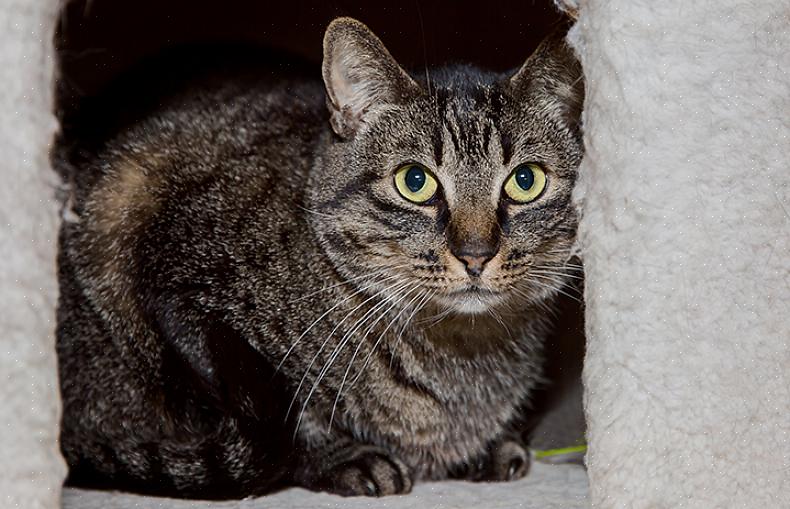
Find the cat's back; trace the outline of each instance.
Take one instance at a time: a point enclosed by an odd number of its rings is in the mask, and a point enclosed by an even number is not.
[[[63,129],[56,143],[53,162],[69,184],[69,210],[63,230],[64,251],[89,271],[96,266],[114,267],[128,258],[144,235],[158,228],[164,237],[175,236],[174,243],[190,243],[190,237],[204,237],[223,228],[206,223],[220,219],[229,224],[252,209],[277,209],[283,203],[298,202],[313,159],[313,150],[326,122],[325,95],[320,83],[303,64],[278,59],[247,48],[228,47],[216,48],[178,48],[138,65],[94,96],[76,99],[61,90],[60,98]]]
[[[79,208],[98,184],[109,184],[118,168],[131,161],[160,176],[190,175],[242,171],[245,161],[263,171],[276,170],[282,166],[266,162],[289,160],[290,173],[301,171],[305,159],[325,121],[324,93],[315,70],[301,62],[243,47],[179,47],[139,64],[90,97],[83,97],[64,87],[58,92],[62,131],[56,141],[53,163],[72,187],[75,208]],[[140,176],[129,177],[129,172],[119,172],[136,181]]]
[[[84,294],[61,306],[64,314],[91,301],[112,329],[109,335],[145,338],[146,330],[127,330],[145,322],[139,300],[129,298],[145,288],[211,277],[213,268],[224,271],[244,249],[252,227],[261,239],[278,235],[283,228],[300,229],[296,218],[317,142],[326,125],[325,96],[320,83],[288,68],[264,67],[251,60],[242,65],[222,60],[221,65],[192,61],[178,53],[138,69],[96,97],[63,114],[64,128],[56,149],[55,162],[70,184],[70,203],[61,234],[61,285]]]
[[[250,193],[257,194],[265,188],[275,194],[299,191],[299,185],[306,177],[313,160],[313,149],[324,123],[321,91],[315,83],[295,81],[233,81],[204,84],[167,99],[166,103],[109,140],[75,171],[74,181],[78,207],[108,193],[113,196],[109,208],[117,210],[158,201],[199,194],[212,182],[228,201]],[[224,198],[215,192],[214,199]],[[279,187],[271,189],[275,180]]]
[[[82,287],[90,300],[133,323],[133,309],[125,295],[139,293],[142,276],[157,278],[148,282],[157,286],[176,277],[174,271],[206,273],[205,261],[234,256],[227,246],[244,246],[244,233],[253,227],[263,239],[276,233],[286,223],[294,223],[317,142],[327,122],[321,84],[296,72],[268,67],[205,64],[180,74],[179,68],[189,68],[189,61],[156,76],[160,64],[143,67],[144,80],[134,74],[72,115],[64,115],[64,131],[57,145],[55,161],[70,183],[70,210],[62,230],[62,274],[73,273],[70,283]]]

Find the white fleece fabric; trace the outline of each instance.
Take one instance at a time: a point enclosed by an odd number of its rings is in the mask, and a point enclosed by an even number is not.
[[[580,245],[585,265],[587,350],[584,374],[591,504],[595,507],[664,508],[790,508],[790,3],[786,0],[659,0],[583,0],[560,2],[568,9],[578,8],[578,22],[570,37],[582,60],[588,86],[584,115],[586,153],[575,197],[581,210]]]
[[[790,4],[785,0],[650,0],[557,0],[580,16],[571,36],[584,65],[588,92],[584,115],[587,151],[576,196],[581,211],[580,248],[585,261],[588,347],[584,378],[589,447],[590,502],[596,507],[733,507],[790,508],[790,135]],[[53,333],[56,296],[55,264],[57,209],[53,196],[57,180],[49,168],[46,151],[56,125],[52,112],[52,39],[57,3],[53,0],[4,0],[0,7],[0,176],[0,470],[0,507],[55,509],[60,506],[60,484],[66,469],[57,453],[58,405]],[[579,467],[537,465],[529,478],[515,483],[482,485],[450,482],[418,485],[411,496],[354,501],[292,489],[273,497],[211,507],[476,507],[569,508],[586,506],[586,477]],[[66,507],[209,507],[205,504],[68,489]]]
[[[64,495],[64,509],[138,509],[142,508],[177,509],[587,509],[589,505],[587,494],[587,478],[583,468],[575,465],[548,465],[539,463],[533,465],[528,476],[518,481],[506,483],[437,482],[417,484],[411,494],[379,498],[356,497],[348,498],[322,493],[317,493],[295,488],[261,498],[221,502],[189,501],[96,491],[66,489]]]
[[[53,113],[53,77],[54,63],[52,42],[58,2],[43,0],[3,0],[0,4],[0,204],[0,508],[58,508],[65,467],[57,448],[60,412],[54,342],[56,291],[55,262],[57,242],[57,205],[54,197],[57,181],[48,161],[48,148],[57,125]]]

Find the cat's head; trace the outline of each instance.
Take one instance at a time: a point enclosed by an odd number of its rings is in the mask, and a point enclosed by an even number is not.
[[[583,90],[580,67],[560,34],[549,37],[517,71],[505,76],[462,65],[433,71],[422,77],[412,77],[399,66],[380,41],[364,24],[349,18],[336,19],[328,28],[324,40],[323,75],[334,136],[314,167],[310,180],[311,220],[325,250],[341,274],[368,295],[378,294],[398,307],[428,303],[463,313],[478,313],[540,302],[563,286],[570,271],[565,264],[575,237],[576,217],[570,198],[582,151],[579,122]]]

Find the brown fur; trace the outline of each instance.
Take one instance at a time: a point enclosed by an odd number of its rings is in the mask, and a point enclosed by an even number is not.
[[[582,152],[578,124],[581,84],[578,65],[558,35],[549,39],[512,78],[461,66],[431,71],[428,81],[412,78],[396,64],[379,40],[357,21],[340,18],[327,28],[323,73],[328,101],[317,83],[290,80],[230,81],[208,87],[194,85],[107,141],[75,170],[85,175],[74,194],[78,221],[63,225],[58,340],[64,403],[62,447],[72,469],[72,481],[191,496],[227,497],[263,493],[289,483],[346,494],[382,495],[409,491],[415,479],[458,477],[499,481],[525,475],[527,463],[524,436],[531,392],[540,380],[541,346],[549,326],[552,301],[571,276],[568,261],[577,223],[569,198]],[[440,180],[440,192],[428,205],[418,205],[401,198],[392,182],[395,170],[407,162],[420,162]],[[540,162],[549,176],[547,190],[534,203],[516,204],[503,197],[502,185],[516,166],[524,162]],[[463,257],[483,252],[490,258],[473,275]]]

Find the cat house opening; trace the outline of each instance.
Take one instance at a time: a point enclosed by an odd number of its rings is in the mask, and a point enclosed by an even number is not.
[[[155,107],[174,77],[181,78],[211,61],[227,65],[250,59],[285,68],[292,73],[320,75],[321,41],[324,28],[336,16],[352,16],[365,22],[385,41],[388,48],[403,66],[418,75],[425,68],[456,62],[469,62],[501,72],[516,69],[562,18],[550,2],[535,2],[516,6],[494,5],[482,10],[475,2],[443,2],[407,5],[392,2],[376,5],[375,9],[360,2],[290,6],[282,4],[266,5],[259,2],[204,3],[176,2],[115,2],[98,0],[65,4],[57,40],[60,63],[59,108],[65,135],[100,142],[108,130],[120,129]],[[563,302],[556,332],[549,341],[546,391],[533,403],[548,415],[537,426],[536,437],[548,447],[562,444],[571,436],[578,440],[583,427],[579,378],[583,348],[580,305],[571,297]],[[78,174],[64,174],[67,182],[82,178]],[[579,294],[578,286],[568,292]]]

